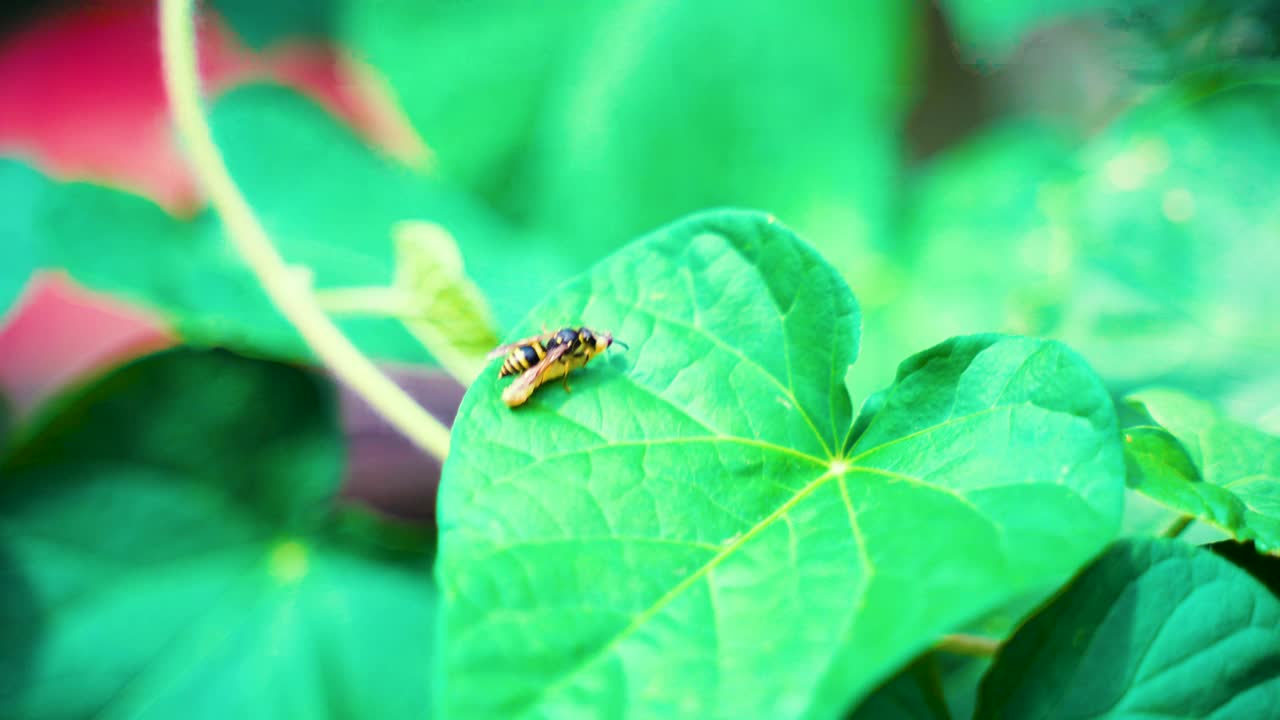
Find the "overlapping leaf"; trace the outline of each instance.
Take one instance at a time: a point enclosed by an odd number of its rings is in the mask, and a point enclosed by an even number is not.
[[[944,696],[936,657],[931,654],[926,654],[894,676],[875,691],[848,716],[849,720],[879,720],[883,718],[899,718],[903,720],[951,720]]]
[[[912,27],[919,9],[911,3],[884,3],[871,10],[831,0],[781,4],[757,0],[707,0],[696,3],[615,3],[550,101],[523,187],[537,191],[528,198],[532,219],[564,236],[592,260],[661,222],[704,208],[728,205],[763,208],[804,233],[842,273],[866,271],[856,260],[888,240],[899,175],[898,128],[910,100]]]
[[[1139,491],[1177,511],[1212,523],[1241,541],[1254,541],[1263,552],[1280,550],[1280,438],[1221,416],[1209,405],[1175,391],[1158,389],[1139,392],[1128,400],[1151,417],[1153,424],[1136,426],[1125,429],[1126,453],[1130,465],[1129,482]]]
[[[549,287],[570,272],[555,253],[536,243],[513,243],[501,223],[466,199],[378,157],[323,112],[288,90],[259,86],[233,92],[216,105],[211,119],[233,175],[261,216],[285,258],[306,272],[317,289],[391,285],[395,261],[392,228],[402,220],[430,220],[443,226],[458,240],[469,269],[489,298],[500,322],[511,323],[527,310],[527,293]],[[292,359],[307,353],[293,329],[279,316],[231,248],[212,213],[182,223],[142,198],[92,185],[55,183],[16,161],[0,159],[0,191],[13,201],[0,230],[6,241],[0,249],[0,301],[10,301],[33,268],[62,267],[81,282],[160,311],[192,342],[224,344]],[[362,349],[376,358],[421,361],[429,357],[395,317],[339,317],[340,323]]]
[[[187,717],[194,711],[217,717],[421,717],[428,712],[435,603],[427,556],[420,550],[373,551],[329,517],[343,457],[331,400],[320,380],[295,369],[213,353],[181,350],[150,357],[119,370],[69,401],[0,465],[0,570],[6,589],[0,607],[4,627],[21,629],[0,648],[0,705],[14,717],[41,718],[100,716]]]
[[[1171,540],[1124,540],[1099,559],[1045,610],[1026,624],[1002,650],[982,686],[977,718],[1116,717],[1272,718],[1280,704],[1280,601],[1248,574],[1206,550]]]
[[[868,345],[859,360],[860,370],[855,376],[856,389],[864,394],[885,387],[902,357],[952,336],[977,329],[1042,336],[1053,329],[1057,308],[1066,298],[1078,253],[1068,225],[1070,184],[1077,178],[1070,138],[1028,121],[994,126],[931,161],[909,186],[909,209],[904,215],[901,249],[894,257],[899,269],[891,282],[882,281],[879,301],[866,307],[865,335]]]
[[[692,217],[639,241],[553,294],[520,328],[577,322],[614,331],[633,348],[576,376],[569,395],[553,384],[514,412],[500,402],[501,384],[483,376],[464,399],[442,487],[440,579],[445,600],[443,709],[451,715],[523,717],[584,713],[718,717],[825,717],[844,710],[941,634],[1021,593],[1052,588],[1112,538],[1119,519],[1123,472],[1112,404],[1091,370],[1060,345],[1016,337],[976,336],[950,341],[905,361],[881,408],[848,453],[840,453],[853,420],[843,377],[856,354],[858,309],[844,282],[817,254],[768,217],[721,211]]]
[[[1247,379],[1272,376],[1275,364],[1263,360],[1280,350],[1280,327],[1274,322],[1272,309],[1280,303],[1280,244],[1268,241],[1280,224],[1280,212],[1267,189],[1280,162],[1280,87],[1274,72],[1225,71],[1194,76],[1172,86],[1118,120],[1087,147],[1082,162],[1090,169],[1079,186],[1077,217],[1073,227],[1087,261],[1056,335],[1084,354],[1105,378],[1126,383],[1170,382],[1218,397],[1246,389]],[[1247,403],[1259,410],[1275,405],[1280,396],[1256,393]]]

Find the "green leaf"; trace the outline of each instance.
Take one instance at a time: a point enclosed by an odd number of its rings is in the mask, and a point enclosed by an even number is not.
[[[594,260],[643,231],[678,216],[707,207],[742,206],[767,209],[809,238],[840,271],[861,276],[864,258],[889,239],[899,180],[899,126],[909,104],[913,27],[919,10],[911,3],[884,3],[873,12],[834,0],[782,4],[760,0],[706,0],[697,3],[617,2],[552,97],[524,187],[538,191],[528,199],[533,221],[565,237],[580,256]]]
[[[1236,565],[1270,590],[1272,594],[1280,598],[1280,556],[1260,553],[1253,544],[1227,540],[1209,544],[1207,548]]]
[[[484,296],[465,271],[461,254],[453,237],[444,228],[432,223],[404,222],[394,229],[397,252],[395,286],[407,300],[406,326],[456,379],[465,384],[472,382],[480,372],[485,357],[498,343],[497,330]]]
[[[1077,187],[1077,208],[1073,231],[1087,260],[1056,335],[1086,356],[1105,378],[1132,387],[1139,384],[1173,384],[1211,398],[1221,397],[1256,378],[1274,378],[1274,364],[1266,360],[1280,352],[1280,325],[1275,324],[1272,308],[1280,306],[1280,245],[1264,240],[1280,233],[1280,211],[1266,187],[1280,161],[1280,76],[1273,71],[1201,74],[1177,83],[1115,122],[1085,149],[1081,162],[1089,169]],[[1269,408],[1280,402],[1274,389],[1255,398],[1258,408]]]
[[[863,395],[888,384],[900,358],[953,336],[980,331],[1043,335],[1053,330],[1057,306],[1065,300],[1078,255],[1067,225],[1069,188],[1076,176],[1070,139],[1028,120],[997,125],[930,161],[909,186],[907,210],[904,214],[901,245],[893,255],[891,279],[880,280],[871,299],[860,293],[867,314],[864,332],[868,347],[861,358],[855,389]]]
[[[243,359],[225,353],[178,350],[144,358],[111,374],[71,399],[0,466],[0,573],[6,580],[0,615],[6,628],[22,628],[19,641],[0,648],[0,704],[16,717],[35,718],[103,716],[187,717],[193,708],[210,717],[422,717],[430,703],[429,671],[435,624],[428,554],[374,548],[354,540],[330,514],[344,459],[330,391],[318,377],[290,367]]]
[[[433,152],[440,175],[484,196],[498,207],[508,207],[511,193],[522,189],[512,178],[525,158],[538,118],[546,109],[548,86],[595,28],[600,14],[617,3],[558,0],[530,3],[507,0],[471,0],[465,3],[442,0],[382,0],[343,3],[342,32],[344,42],[388,80],[396,97]]]
[[[456,240],[470,274],[485,293],[501,326],[510,326],[527,312],[530,293],[543,293],[582,267],[561,262],[562,255],[545,241],[512,237],[511,230],[491,213],[460,192],[378,156],[320,108],[295,93],[275,86],[243,87],[221,98],[209,117],[232,172],[286,259],[311,269],[317,289],[390,285],[396,260],[392,228],[402,221],[430,221],[445,228]],[[395,359],[421,360],[420,345],[392,318],[351,318],[345,326],[366,342],[396,343]]]
[[[21,291],[38,265],[36,246],[28,240],[28,235],[35,220],[35,201],[45,184],[42,176],[26,166],[0,158],[0,196],[5,198],[5,211],[0,214],[0,324],[19,296]]]
[[[1068,589],[1028,623],[1003,648],[982,686],[977,718],[1124,717],[1273,718],[1280,703],[1280,601],[1247,574],[1208,551],[1174,541],[1130,539],[1118,543],[1072,583]]]
[[[973,719],[980,681],[993,662],[991,657],[937,653],[942,678],[943,690],[951,717],[960,720]]]
[[[614,330],[632,349],[576,375],[572,394],[551,384],[514,412],[501,403],[502,383],[484,377],[469,389],[458,416],[440,495],[441,555],[437,570],[444,598],[444,712],[465,717],[583,714],[721,717],[827,717],[847,709],[942,634],[1022,593],[1055,588],[1115,535],[1120,516],[1123,469],[1112,402],[1087,366],[1059,344],[1021,338],[982,336],[955,339],[907,360],[876,415],[847,455],[839,452],[854,420],[843,378],[857,351],[858,307],[843,280],[817,254],[770,218],[753,213],[718,212],[692,216],[634,243],[559,290],[530,314],[520,331],[563,320]]]
[[[1120,8],[1141,5],[1141,0],[1041,0],[1037,2],[1022,2],[1018,0],[943,0],[941,4],[951,23],[953,31],[964,47],[998,59],[1010,53],[1025,34],[1038,26],[1110,8]]]
[[[232,28],[238,37],[252,48],[262,49],[280,41],[291,40],[325,40],[333,33],[340,4],[338,0],[277,0],[271,3],[254,2],[250,0],[211,0],[210,4]]]
[[[1177,511],[1212,523],[1240,541],[1254,541],[1262,552],[1280,550],[1280,438],[1219,415],[1211,406],[1174,390],[1152,389],[1131,395],[1127,401],[1146,412],[1157,426],[1136,426],[1125,429],[1126,453],[1129,465],[1129,483],[1144,494]]]
[[[884,718],[897,718],[903,720],[951,720],[943,693],[937,658],[934,654],[929,653],[922,656],[898,673],[876,690],[849,716],[849,720],[880,720]]]
[[[255,86],[227,94],[215,105],[211,119],[232,173],[259,214],[285,259],[305,270],[318,290],[391,285],[396,271],[392,228],[402,220],[429,220],[443,226],[457,241],[462,254],[501,324],[509,325],[527,311],[529,292],[542,292],[570,273],[574,266],[561,263],[559,254],[538,241],[516,242],[492,215],[456,193],[380,158],[320,109],[287,89]],[[1,230],[15,233],[0,263],[0,292],[6,292],[35,268],[61,268],[88,286],[156,310],[192,343],[228,346],[274,357],[297,359],[310,355],[292,327],[278,314],[229,244],[217,219],[208,211],[192,222],[178,221],[145,199],[90,184],[52,182],[17,161],[0,159],[0,192],[14,201]],[[378,359],[423,362],[430,356],[395,317],[338,317],[339,324],[366,353]]]

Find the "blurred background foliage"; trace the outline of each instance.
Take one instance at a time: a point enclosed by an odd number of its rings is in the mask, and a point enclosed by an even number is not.
[[[507,332],[546,293],[636,236],[695,210],[734,205],[768,210],[807,239],[845,276],[865,309],[861,358],[847,378],[855,403],[888,383],[902,358],[955,334],[1005,331],[1060,338],[1085,355],[1119,397],[1151,383],[1172,386],[1209,401],[1225,416],[1280,432],[1280,202],[1280,0],[989,1],[548,0],[539,4],[498,0],[208,0],[199,23],[211,122],[233,173],[281,248],[364,351],[383,361],[435,367],[424,334],[477,321],[473,344]],[[326,647],[320,669],[289,665],[281,715],[313,702],[327,671],[364,654],[400,662],[384,693],[402,705],[345,694],[336,702],[356,716],[408,716],[425,692],[432,619],[409,595],[431,596],[428,546],[389,562],[380,543],[334,541],[328,524],[285,527],[174,458],[238,441],[219,413],[244,410],[209,394],[160,406],[131,393],[101,428],[54,407],[44,425],[27,422],[49,387],[146,349],[181,341],[296,362],[309,354],[231,251],[175,148],[160,82],[154,3],[149,0],[17,1],[0,8],[0,432],[19,450],[55,431],[90,462],[119,461],[117,449],[182,419],[207,425],[210,437],[172,437],[115,497],[129,513],[169,497],[175,508],[212,507],[191,523],[207,523],[231,503],[249,564],[267,559],[261,582],[217,617],[267,613],[228,653],[230,669],[268,650],[303,659]],[[283,496],[304,467],[316,497],[353,496],[393,514],[429,521],[438,470],[345,396],[337,427],[305,425],[329,399],[307,384],[298,404],[279,397],[278,382],[302,379],[220,356],[193,361],[177,354],[150,361],[200,384],[200,362],[220,367],[321,440],[310,452],[279,451],[299,467],[262,467]],[[69,621],[54,601],[92,582],[115,568],[56,554],[40,542],[0,547],[0,576],[19,589],[1,609],[25,634],[0,664],[11,692],[23,692],[44,628]],[[27,480],[0,493],[0,520],[9,528],[70,527],[70,546],[98,551],[94,514],[105,476],[60,474],[37,455],[7,459]],[[218,584],[238,576],[182,563],[168,569],[165,542],[181,530],[154,519],[121,537],[119,558],[152,562],[125,588],[169,610],[200,606],[171,596],[175,570]],[[419,275],[436,264],[398,252],[394,229],[425,220],[457,244],[465,270],[489,309],[462,306],[476,291],[437,293]],[[45,310],[37,276],[61,270],[78,286],[74,302],[115,308],[75,326]],[[438,417],[451,418],[462,388],[439,372],[399,377]],[[965,717],[982,664],[943,658],[942,682],[953,711]],[[415,287],[423,293],[414,317],[351,301],[368,289]],[[1128,532],[1150,532],[1168,522],[1168,511],[1138,505],[1126,522]],[[47,656],[74,668],[99,662],[96,648],[57,646]],[[303,592],[286,571],[299,553],[325,572]],[[114,614],[102,637],[126,645],[134,627]],[[351,636],[308,635],[307,628],[336,628],[334,618],[355,618]],[[220,521],[189,536],[192,545],[221,543]],[[30,695],[55,707],[61,691],[55,682]],[[189,664],[198,668],[203,638],[191,636]],[[346,442],[346,459],[336,459],[324,439]],[[208,685],[228,709],[241,699]],[[128,657],[106,673],[138,672]],[[421,317],[454,306],[457,317]],[[119,342],[84,344],[105,332]],[[62,485],[37,484],[52,471]]]
[[[248,54],[269,58],[303,46],[330,52],[338,91],[381,100],[405,126],[393,131],[280,74],[213,81],[212,121],[233,171],[289,259],[307,268],[319,290],[389,285],[395,270],[390,227],[403,219],[437,222],[454,237],[502,332],[520,318],[526,306],[629,239],[691,211],[718,206],[764,208],[801,233],[845,275],[866,309],[863,358],[849,379],[857,399],[885,385],[902,357],[954,334],[996,329],[1062,338],[1082,351],[1118,392],[1158,381],[1211,398],[1244,419],[1274,422],[1280,387],[1270,358],[1280,347],[1280,327],[1269,319],[1278,298],[1280,208],[1270,199],[1280,140],[1275,84],[1280,2],[1151,2],[1029,3],[944,0],[938,3],[738,2],[423,2],[403,0],[254,3],[220,0],[208,3],[207,19]],[[288,357],[306,354],[225,248],[217,221],[196,199],[176,216],[100,183],[151,196],[144,184],[42,165],[41,151],[8,137],[0,184],[12,202],[0,298],[11,302],[32,267],[64,268],[78,281],[156,310],[186,338]],[[398,321],[355,309],[342,323],[377,358],[422,363],[432,359]],[[78,4],[24,4],[6,12],[7,36]]]

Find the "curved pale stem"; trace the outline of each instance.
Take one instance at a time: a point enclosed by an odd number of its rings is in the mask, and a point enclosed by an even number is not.
[[[232,178],[217,147],[201,107],[195,43],[193,0],[160,0],[160,17],[164,78],[174,119],[196,177],[209,194],[211,204],[222,218],[228,238],[255,275],[270,299],[332,373],[361,397],[391,425],[426,452],[444,461],[449,449],[449,430],[386,376],[344,336],[316,302],[309,286],[287,265]]]

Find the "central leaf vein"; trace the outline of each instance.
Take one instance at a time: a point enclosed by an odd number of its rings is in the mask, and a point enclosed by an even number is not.
[[[745,533],[736,539],[704,564],[684,578],[633,619],[629,624],[595,652],[561,675],[559,680],[543,687],[529,704],[529,710],[535,708],[544,697],[553,695],[565,687],[569,681],[584,669],[606,657],[620,643],[646,624],[676,598],[704,577],[744,545],[766,529],[801,501],[808,497],[835,475],[829,471],[816,478]]]

